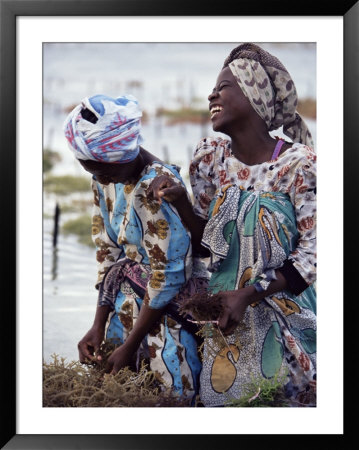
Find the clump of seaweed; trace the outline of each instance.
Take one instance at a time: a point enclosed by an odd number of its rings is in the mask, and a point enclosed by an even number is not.
[[[290,407],[289,402],[285,395],[285,388],[284,386],[287,380],[287,372],[280,373],[278,372],[272,377],[267,379],[262,377],[252,377],[252,379],[244,388],[244,392],[239,399],[229,398],[224,405],[226,407]]]
[[[203,340],[203,342],[199,348],[199,352],[203,358],[203,350],[205,344],[209,352],[215,357],[219,350],[226,346],[226,347],[230,348],[226,338],[218,326],[218,320],[224,310],[223,302],[221,300],[221,295],[217,293],[212,293],[205,290],[200,290],[200,291],[183,300],[179,306],[179,313],[184,316],[186,315],[192,317],[195,322],[199,325],[199,330],[197,333]],[[241,348],[240,337],[240,333],[246,329],[247,329],[242,322],[235,330],[233,333],[235,342],[238,347]]]
[[[53,361],[49,363],[43,363],[43,407],[173,407],[181,407],[190,406],[190,399],[181,397],[170,389],[164,390],[157,380],[153,372],[149,370],[147,364],[143,361],[137,372],[128,367],[122,369],[113,376],[104,372],[106,357],[110,352],[110,345],[102,349],[103,360],[99,363],[85,365],[77,361],[66,362],[65,358],[60,357],[56,354],[52,355]]]
[[[182,301],[179,307],[179,312],[182,316],[188,314],[193,317],[194,320],[200,323],[205,322],[216,321],[223,311],[223,306],[220,295],[211,293],[204,290],[198,292],[187,298]]]

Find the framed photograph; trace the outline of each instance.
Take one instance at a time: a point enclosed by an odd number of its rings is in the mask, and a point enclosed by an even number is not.
[[[357,157],[353,150],[358,139],[358,3],[352,0],[330,7],[305,2],[299,6],[278,2],[279,15],[274,15],[267,3],[238,5],[223,10],[216,5],[192,5],[188,2],[139,1],[33,1],[1,0],[1,42],[1,176],[5,201],[3,251],[5,261],[2,278],[4,289],[3,340],[6,344],[3,375],[3,407],[2,448],[92,448],[145,449],[210,447],[275,440],[287,435],[294,436],[302,446],[310,439],[327,437],[340,443],[354,423],[346,417],[344,435],[344,294],[349,295],[355,269],[344,269],[344,254],[351,254],[354,240],[344,242],[344,236],[355,236],[354,221],[348,214],[352,200],[349,183],[355,176]],[[282,61],[292,75],[300,97],[312,99],[308,107],[308,122],[313,134],[318,161],[318,337],[318,400],[316,408],[127,408],[45,407],[43,400],[43,361],[50,361],[53,352],[76,360],[78,340],[89,325],[97,295],[91,280],[95,280],[96,263],[93,249],[79,246],[73,234],[55,251],[52,243],[56,200],[44,191],[44,150],[54,150],[53,155],[66,170],[53,175],[71,174],[75,179],[84,175],[72,159],[61,134],[65,115],[86,93],[132,91],[143,104],[147,117],[171,108],[173,100],[183,109],[190,103],[198,111],[209,107],[207,98],[229,51],[243,41],[260,43]],[[195,125],[174,127],[165,138],[161,119],[156,122],[156,140],[148,125],[144,141],[161,157],[182,166],[181,175],[187,172],[191,152],[199,139],[213,132],[203,116]],[[346,306],[347,329],[354,329],[354,312],[350,313],[350,302]],[[346,205],[348,219],[344,223],[343,216]],[[348,356],[351,341],[346,341]]]

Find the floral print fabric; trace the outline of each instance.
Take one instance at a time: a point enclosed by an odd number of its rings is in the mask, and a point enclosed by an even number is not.
[[[190,177],[194,198],[194,207],[196,214],[203,218],[208,219],[209,206],[216,193],[224,186],[230,184],[238,186],[247,191],[266,191],[281,192],[288,195],[294,207],[299,235],[296,249],[289,254],[288,259],[292,261],[295,268],[309,285],[315,281],[316,277],[316,155],[310,147],[299,143],[294,144],[274,160],[254,165],[247,165],[238,160],[232,153],[230,140],[221,138],[212,138],[208,137],[201,140],[197,146],[190,167]]]
[[[203,365],[200,381],[200,397],[205,406],[219,406],[232,399],[237,399],[246,393],[246,387],[252,378],[270,378],[279,373],[286,374],[285,393],[292,406],[316,406],[316,322],[315,309],[316,299],[314,286],[310,285],[301,295],[296,296],[286,291],[278,292],[250,305],[246,310],[244,318],[232,335],[219,341],[209,337],[205,338]],[[239,289],[256,282],[268,284],[273,277],[272,273],[296,246],[297,230],[294,210],[287,194],[276,192],[245,191],[233,185],[224,187],[211,203],[207,227],[212,231],[204,237],[208,247],[216,259],[209,285],[210,292],[228,291]]]
[[[92,233],[93,239],[97,249],[96,256],[98,263],[98,277],[97,284],[101,282],[106,271],[111,266],[119,259],[124,257],[150,267],[152,274],[147,286],[147,295],[146,302],[153,308],[163,308],[172,299],[191,276],[192,264],[190,235],[183,225],[175,209],[166,202],[159,203],[147,197],[147,189],[155,176],[163,173],[181,180],[177,170],[161,164],[155,163],[145,169],[137,185],[108,184],[108,186],[102,185],[93,180],[92,187],[94,194],[94,207]]]
[[[102,185],[93,178],[94,207],[92,227],[93,240],[96,246],[96,256],[98,263],[98,278],[95,286],[99,287],[108,272],[114,277],[115,283],[110,283],[104,291],[108,293],[98,300],[112,303],[115,297],[114,308],[106,328],[106,339],[120,345],[126,340],[136,321],[143,302],[153,308],[161,309],[169,306],[180,291],[190,280],[192,273],[192,255],[190,235],[182,223],[175,209],[166,202],[158,203],[147,196],[147,189],[155,176],[165,174],[183,183],[176,167],[155,162],[144,169],[136,185],[128,185],[116,184]],[[192,396],[198,392],[198,381],[201,365],[197,351],[197,343],[193,335],[182,327],[180,323],[164,313],[161,319],[147,335],[138,353],[140,358],[148,358],[151,368],[159,382],[168,387],[172,387],[181,395]],[[110,287],[116,284],[118,279],[119,290],[114,296]],[[119,276],[115,275],[117,267],[124,272]]]
[[[197,343],[193,334],[189,332],[177,321],[168,314],[163,314],[160,319],[155,323],[146,336],[137,352],[136,361],[138,368],[142,360],[146,361],[160,384],[167,388],[173,388],[176,393],[193,401],[199,390],[199,377],[201,365],[197,350]],[[106,327],[106,340],[120,346],[124,343],[135,325],[144,301],[143,296],[138,294],[129,280],[125,279],[121,284],[115,303],[115,308]],[[145,271],[145,266],[138,264]]]

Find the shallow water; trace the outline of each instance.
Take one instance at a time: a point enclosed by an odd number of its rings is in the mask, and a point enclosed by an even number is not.
[[[97,276],[95,254],[94,250],[78,243],[76,237],[59,235],[56,250],[52,248],[52,232],[53,222],[47,218],[44,222],[43,257],[43,358],[47,361],[52,361],[51,356],[54,352],[68,360],[78,360],[77,343],[90,327],[93,320],[97,298],[97,292],[94,287]]]

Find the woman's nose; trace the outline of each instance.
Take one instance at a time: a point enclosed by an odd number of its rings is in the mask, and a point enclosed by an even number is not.
[[[218,95],[218,93],[216,89],[215,89],[209,94],[208,99],[210,101]]]

